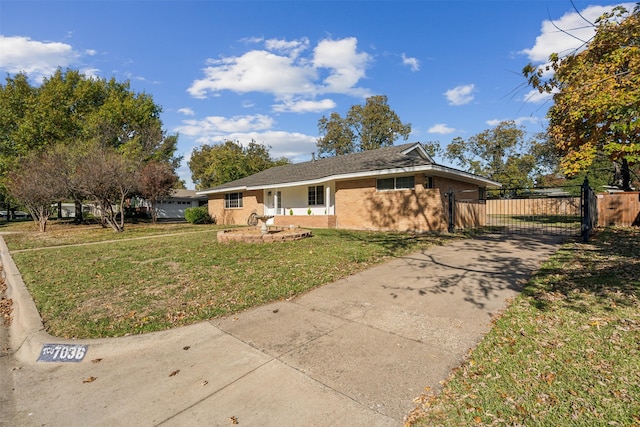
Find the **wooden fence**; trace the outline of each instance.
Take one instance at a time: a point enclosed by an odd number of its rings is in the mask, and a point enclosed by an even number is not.
[[[558,198],[542,198],[520,199],[495,199],[487,200],[487,215],[549,215],[580,216],[580,197],[560,197]]]
[[[598,214],[598,226],[640,226],[640,192],[622,192],[624,193],[597,194]]]

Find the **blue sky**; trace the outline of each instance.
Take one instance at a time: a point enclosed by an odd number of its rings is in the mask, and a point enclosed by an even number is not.
[[[619,2],[567,0],[539,1],[204,1],[10,1],[0,0],[0,73],[26,72],[35,84],[52,73],[57,67],[79,69],[89,75],[130,81],[133,91],[150,93],[163,110],[161,117],[167,134],[179,133],[179,154],[185,157],[178,174],[193,189],[187,162],[194,147],[231,140],[247,143],[252,140],[270,146],[273,157],[285,156],[295,162],[309,160],[316,149],[318,119],[335,111],[344,116],[352,105],[363,104],[368,95],[387,95],[390,107],[413,128],[408,142],[439,141],[443,149],[454,137],[468,138],[504,120],[515,120],[532,133],[542,131],[549,100],[531,92],[520,72],[527,63],[543,64],[551,52],[570,53],[593,35],[592,21]]]

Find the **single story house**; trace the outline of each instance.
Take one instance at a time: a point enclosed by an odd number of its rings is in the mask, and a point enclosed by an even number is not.
[[[157,202],[156,207],[157,217],[160,219],[185,219],[185,209],[192,207],[199,207],[207,204],[207,196],[199,195],[195,190],[179,189],[175,189],[170,196],[168,196]],[[150,208],[150,203],[147,203],[147,208]]]
[[[501,185],[494,181],[435,163],[420,143],[410,143],[334,157],[316,159],[306,162],[275,167],[241,179],[198,192],[199,195],[208,196],[208,212],[221,224],[246,224],[251,212],[272,217],[267,224],[285,227],[292,226],[370,230],[423,231],[447,231],[446,193],[450,191],[464,191],[465,198],[483,199],[486,188],[497,188]]]

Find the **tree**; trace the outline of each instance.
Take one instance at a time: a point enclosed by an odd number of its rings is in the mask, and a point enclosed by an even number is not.
[[[525,140],[526,134],[522,127],[517,127],[514,121],[503,121],[491,129],[486,130],[465,140],[459,137],[455,138],[446,148],[445,158],[451,161],[464,170],[499,182],[508,187],[525,188],[533,186],[536,159],[530,151],[535,142]]]
[[[138,191],[142,197],[151,202],[151,217],[154,224],[157,222],[157,212],[156,207],[159,200],[171,194],[178,179],[171,166],[165,163],[155,162],[149,162],[140,171],[138,183]]]
[[[204,145],[193,150],[189,164],[192,175],[192,179],[198,189],[208,188],[248,176],[269,168],[290,163],[286,158],[273,159],[269,153],[269,148],[253,141],[246,147],[242,146],[239,142],[227,141],[225,143],[216,145]]]
[[[68,150],[87,151],[96,143],[106,147],[111,147],[140,166],[149,161],[167,161],[176,168],[182,158],[174,157],[177,143],[177,135],[166,135],[162,129],[162,123],[160,119],[161,107],[155,103],[149,94],[133,92],[128,81],[124,82],[88,77],[76,70],[59,70],[36,87],[30,84],[26,74],[20,73],[13,77],[6,77],[6,85],[0,85],[0,177],[4,177],[10,171],[16,168],[21,159],[33,152],[42,152],[53,146],[59,145]]]
[[[41,232],[46,232],[48,220],[52,214],[54,204],[64,195],[64,188],[60,187],[56,178],[58,167],[56,163],[57,158],[49,153],[37,153],[30,156],[22,162],[20,166],[9,174],[7,180],[11,195],[24,205],[37,223]]]
[[[319,132],[323,136],[317,140],[317,144],[319,155],[333,156],[374,149],[392,145],[400,136],[406,140],[411,132],[411,123],[402,123],[397,114],[387,105],[387,96],[378,95],[367,98],[364,106],[360,105],[352,105],[345,118],[334,112],[327,118],[323,116],[318,123]]]
[[[135,190],[137,179],[136,172],[132,161],[127,159],[111,147],[104,147],[99,144],[94,144],[84,155],[84,160],[78,166],[77,173],[80,179],[82,191],[94,202],[103,220],[116,232],[124,232],[124,204],[126,199]]]
[[[623,189],[630,189],[629,165],[640,162],[640,8],[636,7],[631,13],[622,7],[616,7],[595,22],[596,33],[584,50],[562,57],[555,53],[550,56],[550,64],[545,67],[536,67],[529,63],[522,71],[530,85],[542,92],[553,93],[554,103],[548,112],[550,136],[561,153],[561,167],[569,176],[587,170],[601,153],[611,160],[620,163]]]

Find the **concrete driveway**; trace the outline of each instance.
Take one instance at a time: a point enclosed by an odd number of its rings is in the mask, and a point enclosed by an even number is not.
[[[46,334],[28,294],[4,247],[2,261],[9,286],[7,293],[14,301],[14,320],[10,328],[2,327],[0,425],[25,426],[149,425],[186,426],[310,426],[398,426],[414,407],[413,401],[426,386],[436,389],[490,328],[491,320],[521,288],[533,271],[559,247],[561,240],[547,236],[488,236],[453,243],[406,256],[322,287],[294,299],[265,305],[236,315],[163,332],[121,338],[71,341],[57,339]],[[79,363],[37,362],[43,344],[66,343],[89,345],[85,358]]]

